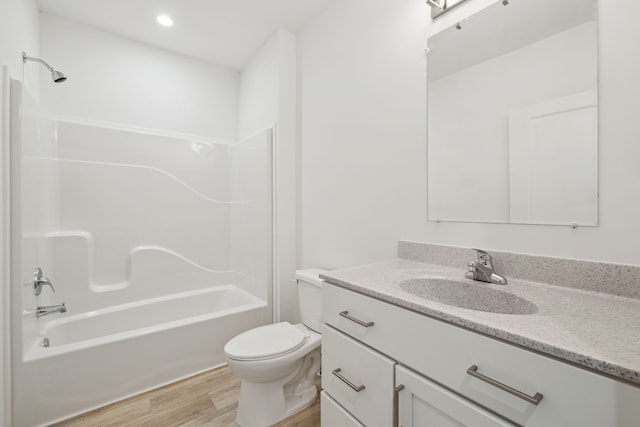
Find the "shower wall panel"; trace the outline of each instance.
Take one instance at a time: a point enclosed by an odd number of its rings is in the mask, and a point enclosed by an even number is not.
[[[30,195],[24,205],[33,217],[26,216],[23,243],[26,252],[34,254],[35,260],[25,256],[23,278],[28,279],[35,267],[41,267],[57,286],[56,294],[44,291],[38,301],[39,305],[66,302],[70,313],[85,312],[148,298],[232,283],[236,284],[264,301],[271,301],[272,259],[271,130],[266,130],[235,145],[199,137],[179,136],[139,129],[34,117],[25,127],[26,134],[33,133],[24,156],[25,175],[34,177],[23,193]]]
[[[54,224],[48,230],[50,252],[75,254],[75,256],[56,256],[49,269],[59,280],[63,279],[67,298],[87,309],[163,294],[233,282],[230,261],[230,223],[231,205],[236,202],[230,199],[229,145],[217,141],[142,132],[136,129],[122,129],[60,121],[55,126],[57,180],[59,184],[59,213]]]
[[[51,292],[47,290],[38,299],[34,294],[32,280],[35,268],[51,263],[51,253],[45,250],[46,244],[46,234],[56,220],[59,209],[57,194],[58,190],[57,167],[52,158],[55,148],[51,122],[43,119],[39,116],[38,103],[28,90],[19,81],[12,81],[12,110],[21,112],[12,116],[11,156],[12,170],[12,233],[23,238],[19,242],[12,241],[12,251],[14,258],[12,262],[12,306],[22,308],[15,312],[17,317],[23,310],[33,310],[36,306],[52,304]],[[28,316],[21,321],[14,316],[13,320],[22,330],[19,336],[23,339],[13,344],[23,350],[37,338],[37,320]]]
[[[231,148],[231,192],[237,203],[231,204],[230,225],[231,240],[230,253],[230,260],[233,270],[237,271],[244,288],[255,295],[267,301],[271,298],[272,254],[272,145],[273,133],[272,129],[267,129],[239,143]]]
[[[21,284],[19,297],[13,302],[23,310],[32,310],[37,306],[67,303],[67,316],[90,312],[146,299],[234,284],[267,302],[271,301],[272,261],[271,130],[266,130],[240,143],[232,144],[209,139],[120,126],[41,116],[35,102],[26,94],[20,141],[15,148],[17,179],[15,192],[21,195],[18,230],[22,230],[20,276],[13,282]],[[23,352],[38,344],[40,322],[29,314],[16,322],[22,327]],[[39,266],[56,287],[55,294],[48,287],[36,298],[30,281]]]
[[[101,162],[102,163],[144,166],[157,169],[177,178],[196,191],[209,198],[219,200],[229,200],[229,144],[225,142],[217,142],[196,136],[188,137],[180,137],[164,136],[137,128],[117,128],[59,121],[56,130],[58,143],[57,156],[61,159]]]

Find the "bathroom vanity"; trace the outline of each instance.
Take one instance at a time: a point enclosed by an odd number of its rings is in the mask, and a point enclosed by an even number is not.
[[[511,275],[507,286],[491,285],[464,279],[464,268],[424,262],[435,257],[462,259],[473,252],[462,249],[425,245],[427,253],[365,266],[334,271],[326,274],[323,290],[323,371],[322,422],[323,426],[502,426],[571,426],[592,427],[637,426],[640,421],[640,357],[637,353],[640,316],[640,300],[533,282],[512,276],[526,276],[527,268],[514,267],[513,257],[501,257]],[[475,309],[461,308],[437,294],[429,293],[428,284],[435,281],[455,288],[457,280],[463,286],[480,287],[477,295],[470,293],[478,305]],[[630,266],[607,266],[625,268],[612,277],[633,282],[638,269]],[[399,254],[404,256],[420,246],[400,241]],[[578,261],[562,260],[549,268],[569,265]],[[482,296],[487,296],[487,307],[494,312],[482,311]],[[536,257],[515,256],[522,261]],[[595,270],[604,264],[591,263]],[[558,276],[559,270],[548,274]]]

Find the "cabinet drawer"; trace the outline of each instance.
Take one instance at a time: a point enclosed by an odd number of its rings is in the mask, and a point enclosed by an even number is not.
[[[379,311],[381,306],[386,309],[385,305],[398,311],[398,308],[365,296],[325,282],[322,289],[322,321],[332,326],[346,334],[368,345],[378,348],[378,344],[386,341],[388,334],[393,333],[392,328],[396,327],[396,322],[391,322],[385,313]],[[409,324],[406,328],[398,329],[397,333],[410,333]]]
[[[392,423],[392,412],[394,377],[394,361],[359,343],[345,335],[328,326],[323,325],[322,340],[322,364],[323,368],[322,387],[331,397],[350,413],[368,427],[382,426],[387,427]]]
[[[321,393],[321,426],[324,427],[365,427],[336,402],[323,390]]]
[[[519,424],[530,426],[564,426],[599,427],[604,426],[635,427],[640,413],[640,388],[629,385],[515,346],[366,296],[331,284],[323,286],[323,320],[340,330],[473,401]],[[544,396],[537,406],[467,373],[471,366],[477,366],[477,372],[531,396],[540,393]],[[373,326],[365,327],[339,314],[344,311],[365,322],[373,322]]]

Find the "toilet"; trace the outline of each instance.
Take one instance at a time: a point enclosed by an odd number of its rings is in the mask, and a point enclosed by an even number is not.
[[[272,425],[290,416],[307,407],[316,399],[317,395],[314,379],[320,368],[321,361],[320,346],[321,282],[319,275],[324,271],[316,269],[297,270],[295,276],[298,286],[298,299],[302,323],[293,325],[288,322],[283,322],[258,327],[245,332],[231,339],[224,347],[227,362],[232,372],[242,380],[236,420],[241,427],[263,427]]]

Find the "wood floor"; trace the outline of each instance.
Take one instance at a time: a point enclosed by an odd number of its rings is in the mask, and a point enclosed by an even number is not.
[[[130,398],[53,425],[57,427],[114,427],[137,426],[160,427],[237,427],[235,420],[240,381],[225,366]],[[278,427],[320,427],[320,401],[319,396],[312,406],[277,424]],[[317,377],[316,386],[320,387],[320,377]]]

